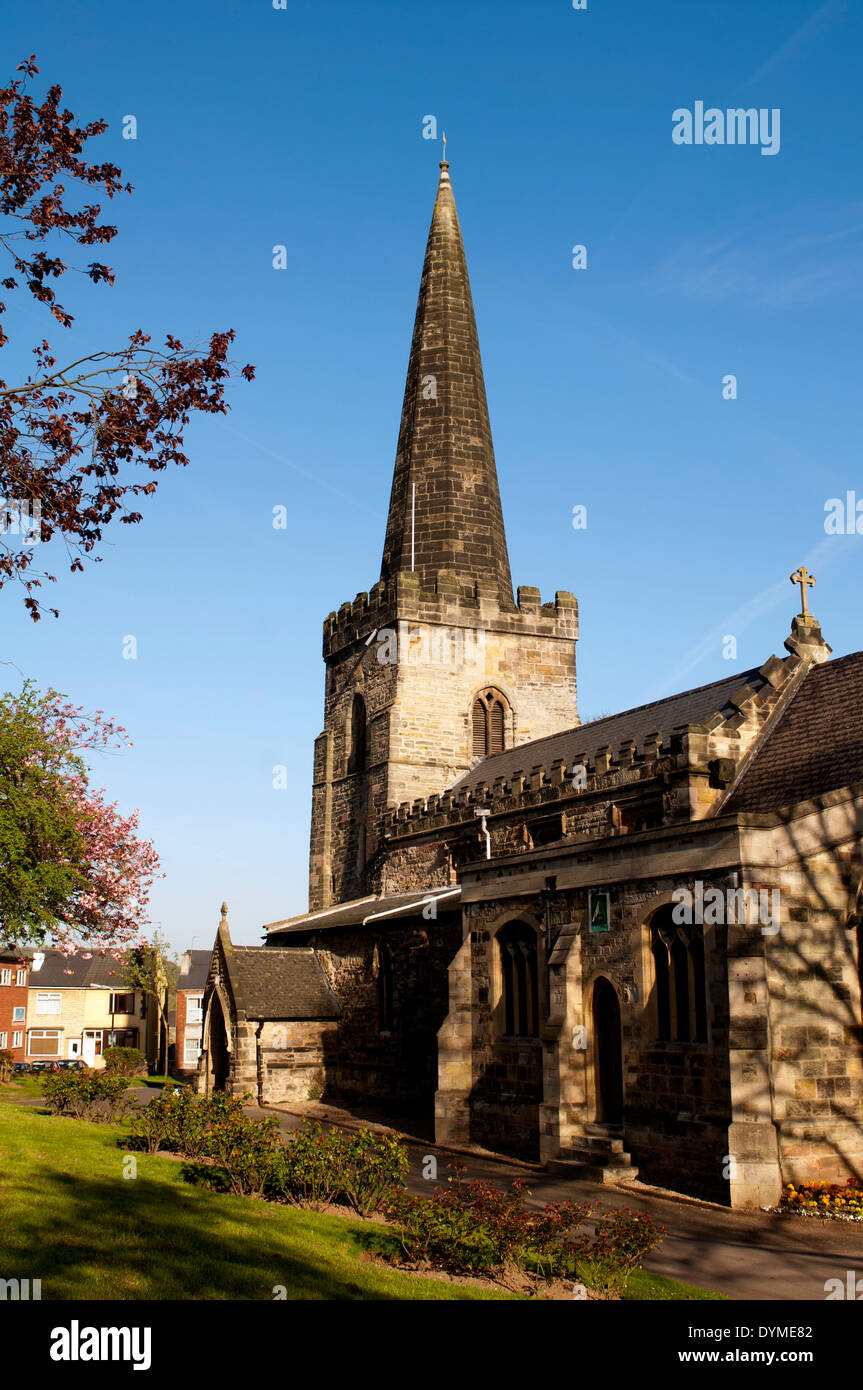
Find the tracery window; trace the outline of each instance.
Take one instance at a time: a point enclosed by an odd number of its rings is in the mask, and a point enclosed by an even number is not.
[[[656,1041],[666,1041],[706,1043],[708,1039],[706,979],[703,928],[700,924],[676,924],[673,920],[671,907],[665,907],[658,911],[651,922],[651,951],[654,970]]]
[[[505,751],[505,704],[502,696],[496,690],[488,689],[477,696],[473,703],[471,719],[472,739],[472,753],[475,758],[488,756]]]
[[[524,923],[516,922],[504,926],[497,936],[502,976],[502,993],[504,1032],[508,1037],[537,1037],[539,1033],[539,1018],[537,944],[535,932]]]

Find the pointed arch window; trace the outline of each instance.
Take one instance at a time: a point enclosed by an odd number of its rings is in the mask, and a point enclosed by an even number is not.
[[[671,907],[666,907],[657,912],[651,924],[651,951],[653,966],[655,998],[656,1041],[666,1041],[707,1043],[708,1037],[706,974],[703,928],[700,924],[679,925],[674,922]]]
[[[504,1033],[511,1037],[537,1037],[539,1033],[539,1007],[536,933],[524,923],[514,922],[503,927],[497,937],[502,977],[502,998]]]
[[[474,758],[490,756],[504,751],[506,744],[506,707],[504,699],[495,689],[487,689],[479,694],[474,701],[471,714],[472,754]]]
[[[353,773],[365,771],[366,766],[367,723],[365,702],[361,694],[356,693],[353,698],[350,721],[350,747],[348,763],[348,771]]]

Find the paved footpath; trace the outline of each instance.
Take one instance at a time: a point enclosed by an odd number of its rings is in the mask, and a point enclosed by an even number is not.
[[[503,1160],[480,1153],[457,1153],[421,1140],[410,1140],[411,1168],[407,1184],[411,1191],[426,1194],[433,1183],[423,1178],[423,1158],[432,1154],[437,1160],[439,1179],[445,1179],[447,1163],[464,1164],[468,1177],[493,1180],[504,1187],[516,1177],[527,1177],[534,1203],[572,1199],[600,1201],[606,1206],[625,1206],[648,1212],[667,1232],[661,1246],[646,1262],[646,1267],[658,1274],[742,1300],[825,1300],[825,1280],[838,1277],[844,1282],[849,1268],[863,1278],[863,1224],[779,1216],[758,1212],[742,1212],[663,1194],[637,1184],[629,1189],[611,1188],[594,1183],[551,1176],[538,1166]],[[277,1115],[283,1133],[299,1127],[304,1117],[282,1109],[249,1107],[250,1115]],[[360,1125],[343,1113],[316,1106],[311,1118],[331,1117],[349,1129]]]

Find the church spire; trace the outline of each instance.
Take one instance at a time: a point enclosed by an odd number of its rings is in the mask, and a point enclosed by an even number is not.
[[[426,251],[410,353],[381,573],[382,580],[400,572],[415,570],[423,586],[432,586],[441,571],[451,574],[464,596],[474,597],[476,580],[489,582],[502,602],[512,603],[512,587],[478,339],[462,239],[449,174],[449,163],[444,157]]]

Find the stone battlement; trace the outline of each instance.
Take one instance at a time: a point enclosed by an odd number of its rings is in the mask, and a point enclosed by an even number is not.
[[[718,803],[735,780],[746,757],[780,698],[787,694],[793,677],[802,675],[805,663],[795,652],[783,661],[772,655],[757,672],[765,684],[757,691],[746,683],[730,695],[725,712],[716,712],[701,723],[688,723],[672,729],[666,741],[658,730],[644,736],[639,745],[634,738],[581,751],[578,747],[579,729],[572,730],[568,738],[575,751],[568,756],[529,765],[530,745],[525,745],[525,766],[504,776],[391,807],[385,815],[384,833],[391,838],[414,835],[474,820],[477,807],[487,806],[495,817],[549,801],[582,797],[662,776],[664,782],[694,774],[711,780],[713,804]]]
[[[703,733],[702,727],[687,726],[674,732],[671,747],[663,746],[660,735],[648,736],[642,748],[637,748],[633,740],[625,740],[616,752],[609,746],[598,748],[592,758],[586,753],[515,770],[509,777],[503,777],[402,804],[387,811],[384,832],[392,838],[418,834],[463,822],[474,822],[477,807],[488,807],[494,815],[501,815],[543,802],[607,791],[610,786],[645,780],[674,767],[687,756],[683,751],[673,752],[682,738],[692,732]]]
[[[574,641],[578,638],[578,603],[569,591],[556,591],[554,602],[543,603],[539,588],[520,585],[516,604],[501,603],[497,586],[491,581],[475,580],[473,598],[465,597],[456,576],[445,572],[437,574],[433,587],[421,585],[419,575],[406,571],[375,584],[369,592],[362,592],[325,618],[323,628],[323,649],[325,658],[369,637],[371,633],[396,621],[423,622],[454,627],[477,628],[555,636]]]

